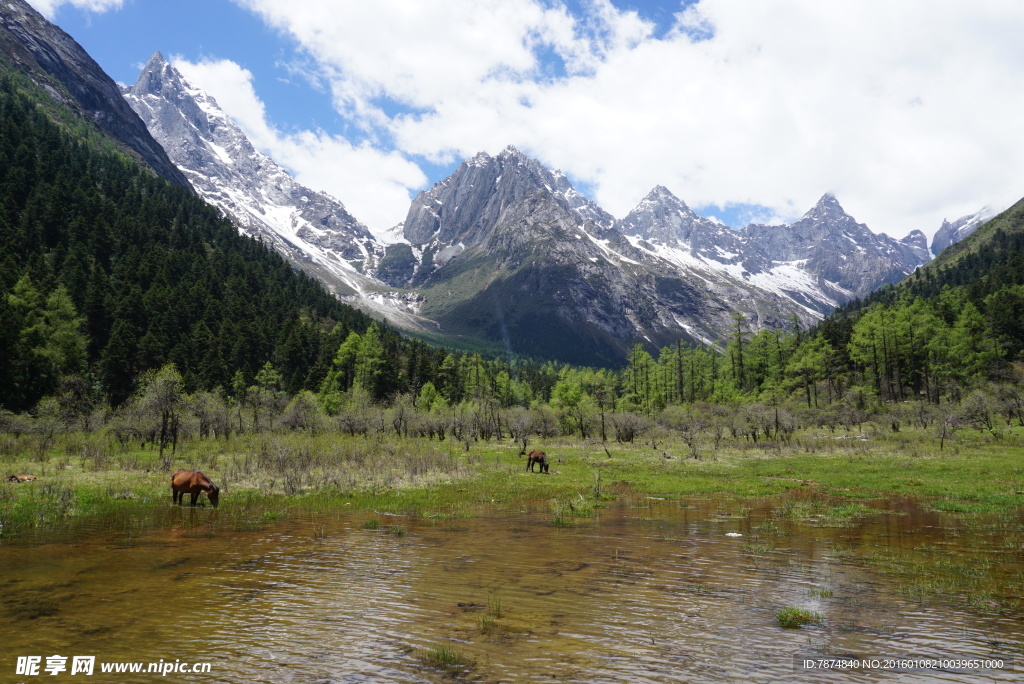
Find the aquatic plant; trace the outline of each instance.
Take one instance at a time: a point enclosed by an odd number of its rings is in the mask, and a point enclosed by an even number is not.
[[[419,658],[425,665],[440,669],[451,674],[456,674],[470,667],[473,663],[472,659],[446,644],[432,646],[419,653]]]
[[[491,615],[483,614],[478,617],[478,625],[481,633],[486,634],[490,633],[496,627],[496,620]]]
[[[795,607],[786,607],[778,612],[776,616],[777,621],[781,627],[785,628],[794,629],[799,628],[806,624],[819,624],[823,621],[823,617],[818,613]]]
[[[743,544],[743,551],[749,553],[769,553],[775,550],[773,547],[763,544],[751,543]]]
[[[487,614],[499,620],[503,616],[501,595],[493,594],[488,597],[488,603]]]

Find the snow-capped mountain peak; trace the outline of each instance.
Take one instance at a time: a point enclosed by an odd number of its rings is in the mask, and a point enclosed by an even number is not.
[[[615,223],[615,228],[627,236],[632,236],[671,247],[680,247],[719,260],[723,260],[723,254],[737,255],[744,251],[742,236],[721,223],[699,215],[664,186],[658,185],[650,191],[629,214]]]
[[[124,97],[202,197],[232,218],[242,232],[263,238],[295,264],[320,278],[337,296],[378,311],[396,320],[411,313],[371,273],[386,250],[363,224],[351,215],[337,198],[301,185],[274,161],[254,148],[243,132],[207,93],[190,82],[157,51],[145,66],[134,85],[124,89]]]

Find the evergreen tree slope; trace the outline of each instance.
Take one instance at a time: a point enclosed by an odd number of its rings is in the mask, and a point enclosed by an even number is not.
[[[154,176],[135,161],[75,137],[82,124],[57,125],[45,94],[8,75],[0,79],[0,301],[0,404],[13,411],[33,407],[41,397],[55,393],[62,378],[85,377],[116,402],[130,395],[141,372],[174,362],[191,388],[229,387],[236,374],[248,383],[268,361],[278,369],[284,391],[319,387],[336,347],[353,331],[364,332],[372,320],[328,295],[316,281],[294,271],[284,260],[253,239],[240,236],[234,226],[191,193]],[[386,327],[381,335],[396,357],[402,344]]]

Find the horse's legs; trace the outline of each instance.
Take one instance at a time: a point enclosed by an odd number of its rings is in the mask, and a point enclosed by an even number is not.
[[[198,498],[198,494],[194,492],[191,492],[190,495],[191,499],[190,500],[190,504],[193,508],[196,504],[197,498]]]

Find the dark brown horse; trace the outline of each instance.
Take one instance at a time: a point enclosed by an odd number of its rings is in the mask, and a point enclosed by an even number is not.
[[[198,471],[181,469],[172,474],[172,500],[180,506],[186,493],[191,495],[190,505],[195,506],[200,493],[205,491],[210,502],[215,508],[218,504],[219,489],[206,475]]]
[[[545,452],[540,450],[534,449],[528,455],[527,470],[535,473],[534,466],[539,464],[541,473],[547,473],[549,466],[547,461]]]

